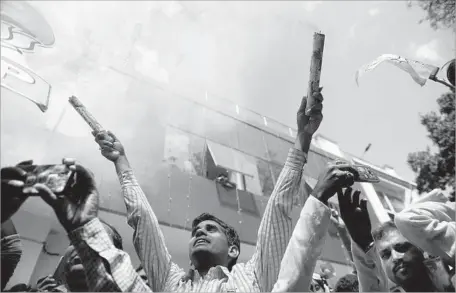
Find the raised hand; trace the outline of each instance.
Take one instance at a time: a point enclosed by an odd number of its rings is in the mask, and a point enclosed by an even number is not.
[[[100,132],[91,132],[95,137],[95,141],[99,144],[102,155],[109,160],[115,163],[119,158],[125,156],[125,151],[123,146],[117,138],[112,132],[108,131],[102,131]]]
[[[307,153],[310,147],[310,144],[312,137],[319,127],[323,119],[322,111],[323,107],[322,103],[323,99],[320,87],[320,92],[315,92],[313,96],[315,103],[308,113],[305,111],[307,103],[307,96],[303,97],[299,108],[297,114],[297,124],[298,130],[296,144],[295,144],[298,148]]]
[[[367,200],[363,199],[360,202],[360,191],[353,192],[352,188],[347,188],[344,193],[340,188],[337,192],[341,216],[354,242],[366,252],[373,241],[371,233],[371,224],[367,208]]]
[[[340,189],[352,186],[354,182],[354,175],[356,171],[351,165],[343,163],[331,163],[320,175],[317,183],[312,193],[313,196],[317,198],[324,203],[327,204],[328,200]]]
[[[4,223],[6,221],[18,211],[21,206],[28,198],[27,194],[23,192],[25,181],[27,176],[27,172],[20,168],[26,166],[33,165],[33,160],[28,160],[30,161],[25,161],[18,164],[14,167],[6,167],[1,169],[1,202],[2,208],[1,219],[1,223]]]
[[[47,203],[53,208],[56,215],[62,225],[68,233],[84,225],[93,219],[97,217],[99,205],[99,196],[92,173],[87,169],[79,165],[75,164],[75,161],[71,159],[64,159],[64,163],[72,170],[75,171],[76,181],[74,185],[70,189],[66,190],[64,195],[60,196],[55,195],[45,184],[36,184],[32,187],[37,190],[42,198]]]

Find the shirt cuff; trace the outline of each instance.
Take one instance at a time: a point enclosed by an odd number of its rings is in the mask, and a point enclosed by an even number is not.
[[[139,184],[132,170],[126,170],[128,171],[124,171],[117,174],[120,182],[121,186],[132,185],[137,185]]]
[[[324,204],[319,200],[313,196],[309,196],[305,204],[305,208],[302,209],[301,214],[307,213],[308,214],[310,210],[313,214],[313,218],[320,223],[327,222],[328,222],[328,226],[330,220],[331,210],[328,206]]]
[[[91,248],[97,252],[100,252],[111,248],[114,246],[109,236],[100,220],[98,218],[94,218],[94,219],[87,223],[85,225],[74,230],[69,233],[68,236],[72,244],[76,247],[81,247],[81,245],[87,245]]]
[[[285,163],[285,166],[298,171],[301,171],[307,161],[307,154],[303,152],[300,150],[294,148],[290,148],[287,159]]]

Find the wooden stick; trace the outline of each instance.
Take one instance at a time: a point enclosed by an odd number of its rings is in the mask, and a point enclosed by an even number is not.
[[[85,121],[94,131],[99,132],[103,130],[103,127],[97,121],[94,117],[86,108],[78,98],[74,96],[73,96],[69,98],[69,102]]]
[[[325,35],[320,33],[314,33],[313,40],[313,48],[311,60],[310,74],[309,77],[307,97],[307,101],[305,113],[308,116],[310,116],[310,113],[315,102],[312,96],[314,92],[319,92],[320,82],[323,52],[324,47]]]

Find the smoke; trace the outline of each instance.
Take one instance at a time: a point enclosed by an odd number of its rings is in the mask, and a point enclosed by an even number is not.
[[[145,125],[162,122],[154,119],[168,104],[179,101],[168,97],[179,95],[193,99],[203,99],[207,91],[209,98],[224,98],[263,113],[266,109],[266,101],[282,99],[284,108],[276,111],[277,116],[299,104],[299,100],[306,91],[313,31],[319,30],[309,17],[308,6],[297,1],[286,2],[170,1],[114,1],[110,2],[94,1],[61,1],[55,2],[38,1],[29,3],[41,12],[53,29],[56,39],[54,48],[41,50],[26,56],[29,66],[53,86],[49,109],[46,114],[32,113],[29,121],[21,126],[31,141],[43,139],[25,131],[28,122],[71,137],[90,137],[90,130],[71,108],[64,111],[69,96],[77,95],[101,123],[133,140],[135,131]],[[12,103],[9,107],[15,109],[4,116],[2,133],[17,132],[17,126],[9,123],[20,110]],[[234,124],[221,116],[215,114],[211,131],[230,131]],[[149,133],[150,140],[143,142],[145,146],[153,143],[153,133]]]

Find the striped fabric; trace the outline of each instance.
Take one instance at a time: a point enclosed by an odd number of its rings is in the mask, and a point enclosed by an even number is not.
[[[157,292],[165,291],[172,292],[270,292],[277,279],[282,259],[292,232],[292,223],[291,214],[293,198],[298,192],[306,156],[303,152],[291,148],[286,162],[267,205],[259,228],[256,249],[251,259],[246,264],[236,264],[230,272],[226,267],[219,266],[214,267],[202,278],[196,270],[192,272],[193,278],[187,281],[181,280],[186,274],[184,270],[171,261],[171,257],[165,245],[165,240],[158,221],[146,197],[130,169],[118,174],[127,210],[128,223],[134,230],[133,240],[135,248],[147,276],[152,291]],[[90,290],[127,291],[147,291],[142,287],[144,283],[134,270],[129,259],[124,252],[114,249],[107,244],[108,240],[100,230],[95,233],[89,232],[88,227],[83,227],[86,231],[79,231],[85,237],[73,237],[77,240],[86,239],[79,242],[79,247],[86,248],[81,250],[91,254],[81,258],[87,270],[90,284]],[[109,264],[111,273],[100,261],[101,257]],[[93,221],[95,226],[100,221]]]
[[[141,278],[133,267],[128,254],[125,252],[116,248],[113,244],[103,225],[97,217],[83,226],[69,233],[69,239],[76,249],[84,267],[89,291],[106,292],[150,292],[150,289]]]

